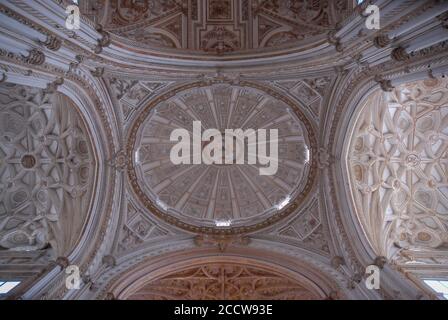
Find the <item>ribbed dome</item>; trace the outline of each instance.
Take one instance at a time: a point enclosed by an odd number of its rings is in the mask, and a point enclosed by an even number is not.
[[[309,151],[306,131],[289,106],[267,94],[251,88],[221,84],[205,87],[189,89],[179,93],[170,99],[155,106],[143,124],[137,142],[138,150],[136,158],[136,166],[139,183],[149,198],[163,211],[195,225],[202,226],[230,226],[250,224],[264,220],[284,207],[300,191],[308,173]],[[171,148],[177,143],[169,140],[173,130],[183,128],[193,133],[193,121],[201,121],[203,133],[206,129],[213,128],[223,132],[227,129],[255,129],[278,130],[278,169],[274,175],[260,175],[259,168],[261,163],[249,164],[245,160],[244,164],[174,164],[170,159]],[[207,144],[202,141],[202,149]]]

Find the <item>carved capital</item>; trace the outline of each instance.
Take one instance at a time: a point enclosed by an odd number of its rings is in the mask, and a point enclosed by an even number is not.
[[[336,269],[343,265],[345,265],[345,261],[343,257],[339,256],[335,256],[331,259],[331,263],[332,267]]]
[[[336,73],[338,74],[342,74],[346,73],[346,69],[343,68],[345,67],[341,65],[337,65],[339,66],[336,66],[333,68]]]
[[[55,263],[63,269],[67,268],[70,264],[70,263],[67,257],[58,257],[55,262]]]
[[[111,41],[109,33],[105,31],[104,31],[102,32],[101,33],[102,37],[99,41],[98,39],[98,45],[100,45],[102,47],[106,47],[110,45]]]
[[[340,38],[336,37],[335,34],[335,30],[331,31],[327,34],[327,39],[330,44],[334,45],[337,52],[342,52],[343,50],[342,44],[340,42]]]
[[[101,37],[101,38],[97,40],[97,45],[94,49],[94,51],[96,54],[100,54],[103,50],[103,48],[109,46],[111,42],[110,35],[107,31],[104,31],[102,26],[101,24],[97,24],[95,28],[100,33]]]
[[[85,57],[82,55],[76,55],[75,58],[78,63],[82,63],[84,61]]]
[[[338,300],[339,298],[339,293],[336,291],[332,291],[328,294],[327,299],[328,300]]]
[[[125,151],[121,150],[115,154],[112,159],[109,160],[108,163],[111,166],[120,171],[124,170],[128,165],[128,158],[126,155]]]
[[[360,283],[362,280],[362,275],[359,273],[355,273],[348,281],[347,288],[352,290],[355,289],[356,285]]]
[[[328,42],[331,44],[337,44],[340,40],[339,38],[335,36],[335,32],[336,33],[333,29],[332,31],[328,32],[327,37]]]
[[[387,46],[391,43],[391,39],[385,34],[381,35],[380,35],[374,38],[373,42],[375,46],[375,47],[379,48],[383,48]]]
[[[380,84],[381,89],[386,92],[391,92],[395,87],[391,85],[391,80],[389,80],[383,79],[381,75],[376,75],[374,79],[378,84]]]
[[[101,45],[97,45],[96,47],[95,45],[94,52],[95,54],[99,54],[101,53],[103,49]]]
[[[211,85],[217,83],[229,83],[233,85],[238,85],[240,82],[240,74],[238,73],[232,73],[226,74],[228,73],[222,73],[219,69],[216,73],[212,74],[203,74],[202,77],[202,81],[208,85]]]
[[[36,65],[40,65],[44,63],[45,61],[45,54],[41,51],[37,49],[32,49],[27,57],[24,57],[25,62],[31,64]]]
[[[53,35],[48,35],[46,41],[42,43],[45,47],[53,51],[56,51],[60,49],[62,44],[62,41],[55,36]]]
[[[318,153],[318,164],[320,169],[324,169],[329,167],[333,164],[335,163],[335,159],[334,155],[330,154],[325,148],[319,148]]]
[[[102,77],[104,73],[104,67],[96,67],[94,71],[91,71],[91,74],[95,77]]]
[[[358,273],[355,273],[351,279],[356,283],[360,283],[362,280],[362,274]]]
[[[116,260],[114,256],[112,255],[107,255],[102,258],[102,263],[106,265],[108,267],[112,267],[116,266]]]
[[[90,284],[92,283],[90,275],[86,274],[85,274],[81,276],[81,279],[84,284]]]
[[[448,29],[448,13],[444,13],[438,17],[441,22],[442,27],[446,29]]]
[[[373,263],[373,264],[377,266],[381,269],[383,269],[385,264],[387,263],[387,258],[383,256],[379,256],[377,257],[376,257]]]
[[[405,61],[409,59],[410,57],[409,55],[403,47],[398,47],[394,49],[391,54],[391,58],[397,61]]]
[[[341,43],[340,45],[339,41],[335,46],[336,51],[339,52],[343,52],[343,47]]]
[[[116,300],[116,298],[114,294],[110,292],[108,292],[105,297],[104,300]]]

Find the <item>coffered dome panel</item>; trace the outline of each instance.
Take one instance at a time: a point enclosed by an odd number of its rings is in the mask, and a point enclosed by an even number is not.
[[[131,182],[137,194],[146,205],[150,211],[170,222],[193,231],[212,232],[241,232],[268,225],[273,221],[290,213],[299,206],[310,190],[315,173],[312,152],[314,145],[314,138],[310,124],[295,104],[288,100],[275,98],[272,94],[249,86],[224,84],[205,85],[180,89],[171,97],[153,102],[137,122],[140,126],[133,128],[134,147],[131,153],[133,157],[133,167],[130,171]],[[236,144],[243,140],[234,140],[235,154],[227,154],[227,145],[223,134],[223,157],[221,163],[206,164],[204,156],[200,164],[193,164],[192,157],[188,156],[190,163],[175,164],[170,156],[173,148],[179,140],[170,141],[170,136],[173,130],[184,128],[189,133],[193,144],[193,121],[200,121],[202,125],[202,133],[209,129],[217,129],[218,133],[224,133],[226,129],[254,130],[255,136],[260,137],[258,129],[266,129],[268,141],[270,139],[269,132],[274,129],[278,130],[278,169],[271,175],[262,175],[259,170],[273,164],[261,165],[259,156],[254,164],[248,164],[250,139],[245,139],[241,149],[244,154],[243,163],[237,164],[233,157],[238,157]],[[203,155],[209,141],[202,140],[199,152]],[[268,151],[267,156],[275,156],[273,150]],[[226,164],[226,158],[230,157],[231,164]],[[193,151],[194,145],[187,150]]]

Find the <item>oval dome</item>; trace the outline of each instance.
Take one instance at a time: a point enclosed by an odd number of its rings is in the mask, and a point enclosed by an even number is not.
[[[133,163],[137,193],[142,195],[143,200],[149,209],[170,221],[177,221],[181,226],[190,225],[202,228],[217,228],[232,229],[262,224],[276,215],[292,203],[305,196],[310,186],[311,149],[309,135],[309,124],[305,125],[298,115],[307,122],[297,107],[291,106],[267,93],[250,87],[225,84],[216,84],[200,87],[191,87],[180,91],[168,99],[159,101],[149,108],[146,116],[136,132]],[[202,134],[208,129],[216,129],[218,133],[225,133],[227,129],[240,129],[246,133],[253,130],[257,139],[256,163],[249,162],[251,139],[234,140],[234,155],[238,157],[238,149],[245,154],[239,163],[227,155],[228,146],[223,135],[223,160],[208,164],[205,151],[211,140],[201,139],[194,131],[193,122],[200,123]],[[262,163],[264,155],[260,152],[260,128],[273,135],[272,130],[278,132],[278,168],[264,175],[260,169],[269,167],[272,163]],[[169,138],[176,129],[184,129],[188,135],[189,149],[193,154],[188,156],[188,163],[176,164],[171,155],[172,150],[179,141]],[[273,160],[276,156],[272,144],[273,138],[267,134],[265,144],[267,148],[266,156]],[[199,164],[194,162],[194,138],[195,134],[202,158]],[[241,142],[245,145],[241,149],[236,146]]]

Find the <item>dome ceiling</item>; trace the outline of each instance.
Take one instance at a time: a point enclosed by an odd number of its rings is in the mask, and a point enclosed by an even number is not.
[[[223,84],[216,84],[182,90],[170,99],[155,104],[141,125],[136,136],[134,164],[136,175],[137,193],[144,193],[144,202],[149,204],[150,210],[169,214],[183,222],[200,227],[214,228],[224,221],[228,224],[223,227],[239,227],[262,223],[293,203],[297,205],[298,198],[303,198],[309,190],[310,186],[311,151],[309,135],[309,125],[298,109],[261,91],[248,87]],[[272,175],[260,175],[261,163],[248,164],[247,157],[248,145],[244,146],[246,156],[244,164],[204,164],[174,164],[170,158],[171,149],[178,141],[170,141],[171,131],[183,127],[191,133],[193,129],[193,121],[201,121],[203,132],[207,129],[215,128],[221,132],[227,129],[268,129],[278,129],[278,170]],[[299,119],[297,113],[306,121],[307,126]],[[202,142],[201,147],[203,151],[207,142]]]
[[[353,5],[351,0],[325,1],[291,0],[201,0],[178,1],[174,0],[140,0],[136,1],[120,0],[97,0],[81,3],[81,9],[85,15],[124,41],[136,46],[175,49],[184,49],[214,54],[219,54],[259,49],[263,51],[275,47],[289,47],[312,43],[315,36],[325,34],[352,11]]]

